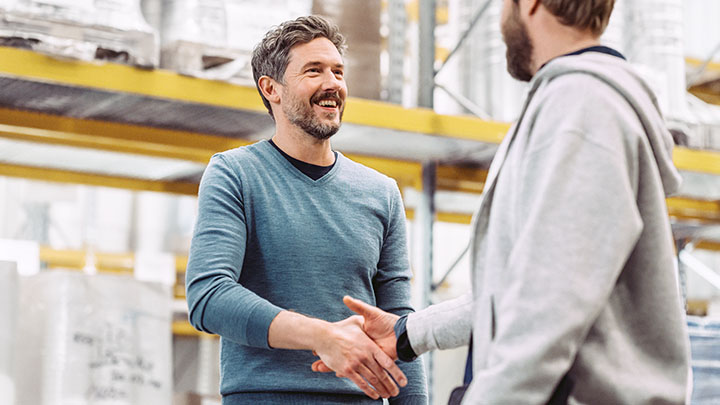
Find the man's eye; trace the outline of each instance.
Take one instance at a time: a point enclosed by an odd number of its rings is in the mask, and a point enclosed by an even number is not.
[[[337,70],[333,73],[339,76],[343,76],[344,74],[344,72],[339,70]]]
[[[307,72],[315,73],[319,73],[321,71],[317,68],[310,68],[312,69],[308,69]]]

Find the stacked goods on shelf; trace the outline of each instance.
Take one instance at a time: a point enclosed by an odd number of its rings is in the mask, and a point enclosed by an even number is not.
[[[172,400],[171,311],[171,296],[169,288],[159,284],[143,282],[124,276],[98,274],[92,276],[77,272],[54,270],[21,279],[17,332],[15,377],[18,404],[58,404],[62,403],[85,404],[145,404],[170,405]]]
[[[140,6],[140,0],[0,0],[0,45],[22,47],[53,55],[84,60],[107,60],[147,67],[156,67],[159,61],[157,34],[144,20]]]
[[[253,84],[250,62],[252,50],[270,28],[284,21],[311,13],[312,0],[267,0],[260,2],[249,0],[162,0],[161,37],[161,66],[184,74],[209,79],[232,81],[244,84]]]
[[[14,403],[15,388],[13,374],[13,360],[14,356],[13,352],[15,339],[15,330],[17,319],[18,298],[17,294],[18,290],[18,276],[15,263],[6,261],[0,261],[0,322],[3,326],[0,329],[0,398],[10,404]]]
[[[690,338],[692,358],[691,362],[693,375],[693,391],[691,403],[695,405],[716,404],[720,403],[720,319],[709,317],[698,317],[688,316],[688,327]]]
[[[382,51],[381,24],[381,15],[382,5],[380,0],[367,0],[363,1],[349,0],[314,0],[312,12],[326,17],[338,25],[341,31],[346,38],[348,48],[344,57],[346,68],[345,77],[350,96],[370,99],[380,99],[381,90],[380,56]]]

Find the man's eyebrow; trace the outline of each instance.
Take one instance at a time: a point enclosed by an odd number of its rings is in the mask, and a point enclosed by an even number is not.
[[[316,66],[321,66],[325,64],[319,61],[311,61],[302,66],[302,70],[303,70],[309,67]],[[340,63],[338,63],[334,65],[333,68],[339,68],[344,69],[344,64]]]

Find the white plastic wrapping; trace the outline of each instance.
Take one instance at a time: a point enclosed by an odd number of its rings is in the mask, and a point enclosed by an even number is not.
[[[84,60],[105,59],[145,66],[158,66],[159,55],[157,34],[144,19],[141,11],[140,0],[0,0],[0,39],[7,38],[23,39],[27,41],[24,45],[35,50],[55,55],[75,58]]]
[[[157,284],[145,283],[123,276],[101,275],[88,276],[77,272],[51,271],[21,280],[20,315],[18,326],[17,358],[15,371],[18,405],[48,405],[61,404],[84,405],[139,405],[146,404],[169,405],[172,399],[171,350],[171,297],[169,288]]]
[[[252,49],[270,28],[284,21],[303,15],[309,15],[312,10],[312,0],[266,0],[261,2],[246,0],[163,0],[162,6],[163,14],[161,33],[161,47],[162,51],[161,66],[187,74],[210,79],[229,80],[235,76],[246,79],[251,78],[249,63]]]
[[[693,381],[693,390],[691,404],[696,405],[720,404],[720,318],[702,317],[688,317],[688,324],[691,346]]]
[[[18,302],[18,275],[15,262],[0,261],[0,323],[2,326],[0,329],[0,399],[3,404],[11,405],[14,403],[15,391],[13,372],[14,349],[15,344]]]

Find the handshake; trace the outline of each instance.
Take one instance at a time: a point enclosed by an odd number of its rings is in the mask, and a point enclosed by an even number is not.
[[[337,377],[347,378],[354,382],[365,394],[374,399],[385,398],[398,395],[399,389],[407,384],[407,378],[394,361],[398,358],[396,350],[396,339],[394,328],[399,316],[389,313],[348,296],[344,296],[343,301],[347,307],[358,314],[341,321],[330,324],[326,338],[315,346],[313,353],[320,358],[311,365],[314,372],[335,372]]]

